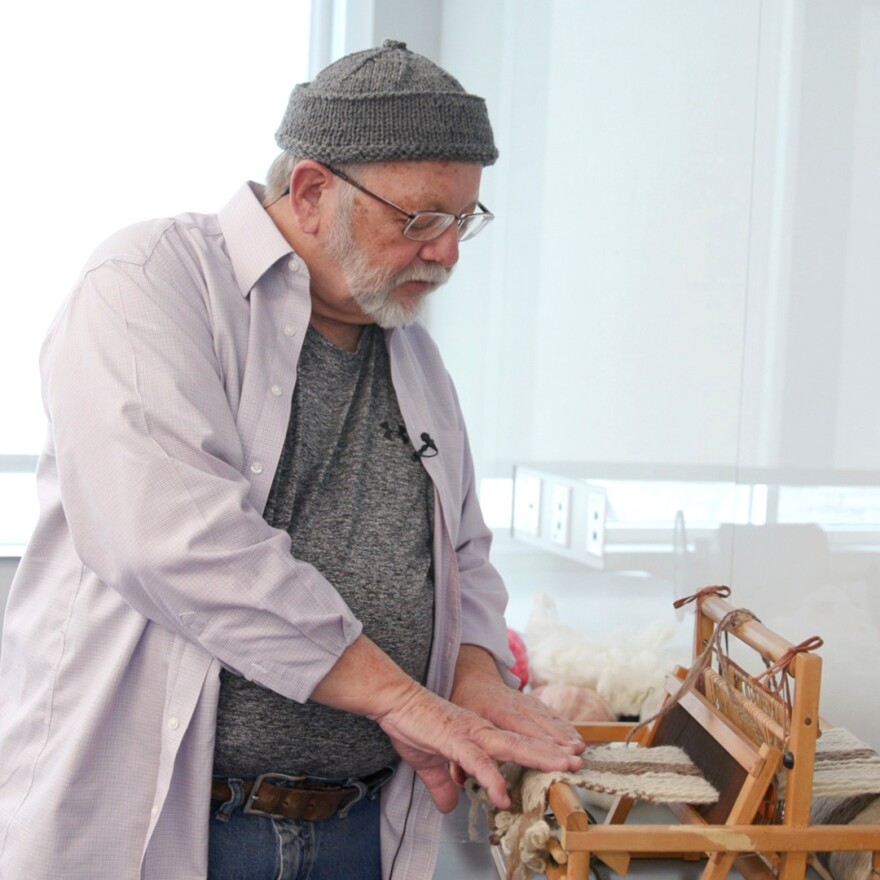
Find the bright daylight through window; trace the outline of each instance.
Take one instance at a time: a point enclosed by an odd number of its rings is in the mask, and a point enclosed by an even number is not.
[[[0,556],[16,554],[28,537],[37,510],[32,470],[45,433],[37,360],[45,331],[91,251],[108,235],[134,221],[188,211],[216,212],[245,179],[262,179],[277,150],[273,137],[293,84],[308,79],[309,0],[253,0],[234,14],[217,14],[217,6],[204,0],[156,0],[147,7],[97,0],[71,4],[53,0],[45,4],[14,4],[5,14],[0,60],[0,75],[8,85],[4,98],[5,137],[3,147],[5,209],[1,225],[8,315],[0,325]]]

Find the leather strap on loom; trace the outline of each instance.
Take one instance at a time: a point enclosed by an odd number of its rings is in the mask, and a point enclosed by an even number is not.
[[[697,603],[698,611],[704,598],[714,595],[724,599],[728,598],[731,594],[731,587],[724,585],[706,586],[693,595],[676,600],[673,604],[675,609],[679,609],[693,602]]]
[[[768,688],[778,694],[783,688],[790,665],[798,654],[813,651],[823,646],[824,642],[822,638],[817,635],[805,640],[796,646],[792,646],[786,650],[776,663],[770,666],[756,678],[757,682],[765,681]],[[775,681],[775,675],[782,673],[779,680]]]

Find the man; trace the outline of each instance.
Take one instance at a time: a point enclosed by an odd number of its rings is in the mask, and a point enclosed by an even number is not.
[[[489,538],[475,499],[473,470],[455,393],[432,341],[416,321],[423,298],[449,276],[463,240],[492,218],[478,199],[481,169],[497,157],[484,104],[439,67],[394,41],[345,57],[294,91],[276,140],[285,152],[271,169],[269,192],[249,183],[217,216],[187,215],[125,229],[97,250],[51,329],[40,358],[50,435],[37,471],[43,512],[10,594],[0,669],[0,875],[77,878],[423,878],[433,874],[440,812],[453,809],[462,777],[473,774],[501,807],[508,801],[495,761],[511,760],[549,770],[577,768],[582,745],[573,728],[509,686],[503,585],[488,561]]]

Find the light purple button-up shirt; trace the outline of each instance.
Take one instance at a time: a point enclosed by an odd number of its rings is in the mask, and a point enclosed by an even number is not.
[[[37,470],[41,515],[10,592],[0,662],[0,876],[78,880],[188,880],[206,877],[210,783],[220,664],[291,699],[303,701],[361,631],[360,623],[318,570],[291,557],[289,535],[270,527],[261,515],[286,433],[299,354],[310,313],[308,271],[259,204],[260,188],[247,184],[218,215],[188,215],[141,224],[119,233],[97,250],[50,330],[40,358],[49,435]],[[428,687],[447,696],[460,643],[481,644],[509,666],[504,618],[506,591],[488,560],[490,537],[477,507],[471,458],[454,389],[427,331],[417,325],[387,333],[393,380],[409,436],[429,432],[440,454],[422,460],[436,487],[435,537],[436,620]],[[398,880],[432,876],[440,817],[413,771],[404,764],[382,794],[382,873]]]

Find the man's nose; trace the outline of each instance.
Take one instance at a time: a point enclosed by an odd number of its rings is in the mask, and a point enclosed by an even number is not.
[[[419,252],[420,258],[428,262],[436,262],[450,269],[457,263],[459,256],[458,223],[453,223],[437,238],[424,243]]]

